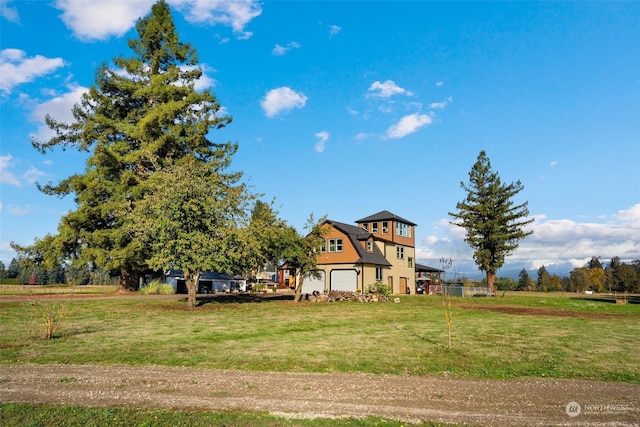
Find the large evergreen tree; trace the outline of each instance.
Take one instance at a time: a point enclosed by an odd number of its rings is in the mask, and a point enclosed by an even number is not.
[[[133,56],[114,58],[112,66],[105,64],[98,68],[94,84],[73,109],[74,123],[61,123],[47,116],[46,123],[57,135],[46,142],[32,141],[33,145],[43,152],[56,147],[71,148],[92,152],[83,173],[74,175],[55,184],[40,187],[47,194],[60,196],[73,195],[78,208],[62,217],[54,247],[59,258],[76,259],[84,264],[98,266],[107,271],[120,274],[122,285],[136,288],[139,278],[149,267],[147,263],[151,249],[132,227],[127,217],[144,194],[153,190],[146,184],[152,175],[169,167],[187,156],[207,165],[208,170],[217,173],[228,165],[228,158],[238,147],[230,143],[214,143],[208,139],[208,131],[226,126],[232,119],[220,114],[220,106],[209,88],[199,93],[195,89],[195,84],[202,74],[194,47],[180,41],[167,2],[160,0],[153,6],[149,15],[139,20],[136,26],[138,38],[128,40]]]
[[[524,229],[527,225],[532,223],[534,219],[527,219],[528,213],[527,202],[515,206],[513,198],[524,188],[520,181],[503,185],[498,174],[491,169],[491,164],[485,152],[481,151],[474,166],[469,173],[469,183],[460,182],[467,195],[466,199],[456,204],[457,212],[448,214],[455,219],[450,223],[464,228],[466,232],[465,240],[474,251],[474,259],[480,270],[486,273],[487,283],[491,292],[495,291],[494,286],[498,269],[503,266],[506,256],[510,255],[518,246],[518,241],[533,233]]]
[[[523,268],[520,272],[519,274],[519,278],[517,288],[517,290],[521,291],[525,291],[530,290],[531,280],[529,275],[527,271]]]

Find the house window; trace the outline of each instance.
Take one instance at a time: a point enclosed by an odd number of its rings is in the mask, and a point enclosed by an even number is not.
[[[335,239],[329,239],[328,248],[328,252],[342,252],[343,250],[343,239],[339,238]]]
[[[367,223],[363,223],[361,226],[363,229],[368,231],[368,225]]]
[[[399,259],[404,259],[404,248],[405,247],[399,246],[396,247],[397,257]]]
[[[382,267],[376,267],[376,281],[382,281],[383,276],[382,273]]]
[[[406,224],[398,222],[396,224],[396,235],[399,236],[407,237],[411,237],[411,227],[407,224]]]
[[[373,252],[373,244],[372,240],[368,240],[366,244],[366,248],[367,252]]]
[[[378,233],[378,224],[377,222],[373,222],[372,225],[372,233]]]
[[[414,261],[413,257],[408,257],[408,267],[413,268],[414,266]]]
[[[382,234],[388,234],[388,221],[383,221],[382,224]]]
[[[318,248],[320,253],[325,253],[326,251],[326,241],[323,241]]]

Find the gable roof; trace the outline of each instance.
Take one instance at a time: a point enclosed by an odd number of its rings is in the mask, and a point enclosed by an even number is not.
[[[356,263],[362,263],[379,265],[390,266],[392,265],[384,256],[377,245],[373,244],[373,252],[367,252],[365,248],[359,243],[373,237],[372,233],[369,232],[360,227],[355,226],[331,220],[326,220],[324,224],[329,224],[346,235],[355,249],[359,257]]]
[[[362,223],[374,221],[378,221],[389,220],[401,222],[413,226],[417,226],[417,224],[405,219],[386,210],[384,210],[377,213],[361,219],[356,221],[356,223]]]

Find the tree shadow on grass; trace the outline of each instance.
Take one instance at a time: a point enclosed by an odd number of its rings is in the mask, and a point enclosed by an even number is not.
[[[199,307],[208,304],[227,304],[250,303],[258,303],[280,301],[293,301],[295,296],[294,294],[289,294],[275,293],[271,294],[245,293],[233,294],[220,293],[216,294],[199,295],[195,305]]]
[[[601,295],[581,296],[571,297],[571,299],[596,302],[611,303],[615,304],[617,300],[620,301],[625,301],[629,304],[640,304],[640,295],[635,294],[633,295],[629,295],[619,294],[615,295],[611,294]]]

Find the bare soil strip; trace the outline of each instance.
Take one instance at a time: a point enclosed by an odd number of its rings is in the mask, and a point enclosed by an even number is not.
[[[433,421],[490,426],[640,426],[640,385],[572,380],[511,380],[507,381],[362,374],[343,374],[281,373],[220,370],[203,370],[187,368],[74,365],[20,365],[0,367],[0,402],[71,404],[94,407],[109,406],[123,406],[215,411],[234,410],[263,411],[292,418],[380,416],[409,422]]]

